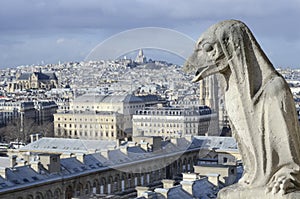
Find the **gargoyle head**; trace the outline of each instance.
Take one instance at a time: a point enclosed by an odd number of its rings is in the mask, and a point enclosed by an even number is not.
[[[231,75],[235,83],[244,89],[247,89],[252,98],[255,94],[267,80],[270,75],[276,73],[274,68],[262,50],[248,27],[243,22],[236,20],[225,20],[210,27],[207,31],[202,34],[196,44],[194,52],[190,58],[186,62],[183,69],[188,72],[195,72],[195,77],[193,78],[193,82],[199,81],[206,77],[216,73],[222,73],[227,81]],[[228,88],[228,85],[224,88]]]
[[[189,57],[184,66],[184,70],[188,72],[195,71],[195,76],[192,81],[197,82],[201,80],[206,77],[216,73],[225,71],[228,67],[228,63],[226,57],[223,52],[222,48],[218,39],[216,36],[216,26],[211,26],[207,31],[202,34],[196,44],[196,46],[193,54]]]

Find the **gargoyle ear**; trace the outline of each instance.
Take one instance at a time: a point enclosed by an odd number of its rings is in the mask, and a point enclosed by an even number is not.
[[[224,29],[226,28],[222,28],[222,30],[218,31],[217,34],[218,34],[217,36],[223,52],[226,57],[227,60],[230,60],[232,57],[233,48],[232,43],[232,38],[229,38],[232,36],[228,33],[229,32]]]
[[[232,60],[233,56],[237,53],[237,51],[241,50],[241,42],[243,42],[242,36],[244,34],[240,26],[240,24],[236,24],[232,25],[231,23],[230,27],[228,24],[228,27],[221,27],[218,31],[218,38],[222,49],[228,61],[231,60]]]

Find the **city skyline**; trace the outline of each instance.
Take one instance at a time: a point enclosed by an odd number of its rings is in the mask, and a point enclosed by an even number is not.
[[[100,43],[112,36],[121,32],[136,28],[151,27],[158,27],[171,29],[186,35],[194,40],[198,39],[199,35],[209,26],[219,21],[232,18],[244,21],[256,35],[258,41],[275,67],[299,67],[297,53],[300,49],[299,29],[296,25],[299,14],[300,3],[296,0],[288,1],[261,1],[257,0],[249,2],[232,0],[208,2],[204,1],[190,1],[186,3],[179,1],[111,1],[107,2],[91,0],[85,1],[79,1],[58,0],[54,1],[34,0],[29,1],[19,0],[5,0],[0,2],[0,68],[13,67],[20,65],[44,64],[73,61],[81,61]],[[171,62],[174,60],[166,60]]]

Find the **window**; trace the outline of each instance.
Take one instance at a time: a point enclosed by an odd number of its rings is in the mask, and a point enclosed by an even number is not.
[[[223,163],[227,163],[228,162],[228,158],[226,157],[223,158]]]

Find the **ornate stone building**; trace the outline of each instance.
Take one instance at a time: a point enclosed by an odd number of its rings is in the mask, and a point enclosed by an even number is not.
[[[135,62],[139,64],[143,64],[146,63],[147,59],[146,61],[146,57],[145,57],[142,49],[140,49],[137,56],[135,60]]]
[[[222,90],[221,88],[220,90],[220,79],[217,75],[213,75],[208,77],[207,77],[202,80],[199,82],[200,86],[200,96],[199,98],[200,104],[208,106],[218,114],[219,124],[220,134],[228,136],[231,135],[230,126],[226,109],[224,101],[224,94]]]
[[[217,77],[214,75],[212,75],[200,81],[200,94],[199,101],[200,99],[200,104],[209,106],[212,110],[217,111],[218,111],[218,103],[219,105],[218,99],[219,91]]]
[[[47,73],[38,72],[34,72],[32,73],[22,73],[17,75],[16,78],[15,82],[9,82],[7,90],[10,92],[15,92],[13,91],[18,90],[37,89],[50,90],[53,88],[57,88],[58,86],[58,80],[55,74],[56,73],[51,73],[47,72]]]
[[[132,116],[137,110],[145,107],[147,103],[145,100],[137,96],[131,94],[121,95],[101,95],[94,93],[89,93],[84,95],[77,97],[72,101],[70,103],[70,110],[75,111],[74,114],[79,114],[78,111],[107,112],[113,112],[118,113],[123,115],[124,121],[123,130],[127,133],[132,133]]]

